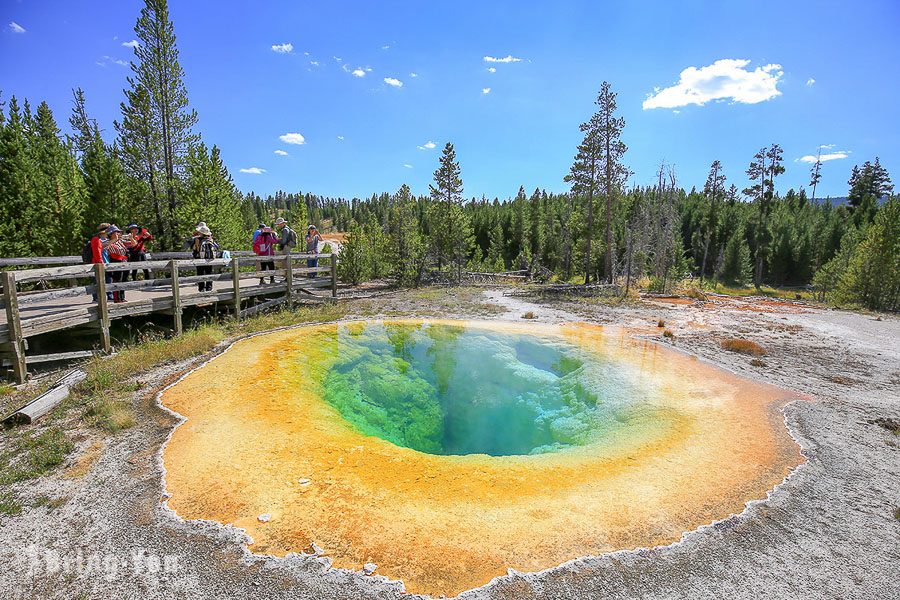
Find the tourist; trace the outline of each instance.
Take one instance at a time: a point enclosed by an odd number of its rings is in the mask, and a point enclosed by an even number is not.
[[[92,237],[89,244],[90,250],[90,261],[92,264],[105,263],[109,263],[109,257],[107,247],[109,240],[108,235],[109,223],[101,223],[98,227],[96,236]],[[104,279],[106,284],[111,283],[111,274],[106,271]],[[107,300],[113,300],[112,292],[106,292]],[[97,296],[95,292],[93,295],[93,301],[97,302]]]
[[[253,233],[251,242],[255,244],[256,241],[258,237],[262,231],[266,226],[264,223],[260,223],[257,228]]]
[[[127,226],[130,236],[126,244],[128,251],[128,258],[129,262],[142,262],[147,260],[145,248],[146,243],[151,241],[155,238],[150,234],[146,228],[142,228],[137,223],[133,223]],[[143,269],[144,280],[151,280],[151,272],[147,269]],[[139,270],[137,269],[131,271],[131,278],[136,281]]]
[[[270,257],[274,256],[277,239],[272,229],[263,224],[259,234],[254,241],[253,248],[254,252],[259,256],[266,256]],[[262,261],[259,263],[261,271],[271,270],[275,271],[275,265],[274,261]],[[265,284],[265,277],[260,277],[260,285]],[[274,276],[270,276],[270,283],[274,284],[275,280]]]
[[[310,268],[318,267],[318,248],[320,237],[315,226],[311,224],[307,227],[306,244],[306,252],[312,256],[307,259],[307,267]],[[317,273],[311,272],[306,275],[310,278],[315,278]]]
[[[193,257],[197,259],[213,260],[218,247],[213,238],[211,230],[204,222],[200,222],[198,225],[192,238],[191,249]],[[211,280],[198,282],[198,290],[201,292],[207,292],[212,291],[213,284]],[[197,276],[207,275],[211,275],[213,271],[212,266],[197,266]]]
[[[107,233],[109,237],[107,248],[109,263],[113,264],[128,263],[128,250],[122,238],[122,231],[114,224],[108,228]],[[111,272],[111,281],[115,284],[127,281],[128,274],[126,270],[116,270]],[[113,292],[113,303],[121,303],[125,302],[125,290],[117,290]]]
[[[278,218],[275,222],[275,227],[280,233],[280,239],[278,243],[279,250],[285,254],[287,254],[297,245],[297,236],[295,231],[289,227],[284,218]]]

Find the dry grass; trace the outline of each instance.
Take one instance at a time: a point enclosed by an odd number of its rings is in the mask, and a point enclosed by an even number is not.
[[[762,360],[758,358],[755,358],[750,361],[750,365],[757,367],[763,367],[767,366],[767,363]]]
[[[657,326],[659,328],[665,328],[666,324],[666,323],[664,320],[660,319],[659,321],[658,319]]]
[[[733,352],[755,356],[764,356],[768,354],[767,350],[756,342],[744,339],[733,338],[731,339],[723,340],[720,344],[723,349]]]
[[[527,311],[529,312],[525,312],[522,316],[523,319],[535,319],[536,317],[533,311]]]
[[[669,329],[665,329],[663,333],[664,338],[674,339],[675,337],[674,333]]]
[[[680,295],[697,300],[703,300],[701,301],[709,300],[707,296],[699,287],[695,286],[686,286],[686,287],[678,289],[677,292]]]

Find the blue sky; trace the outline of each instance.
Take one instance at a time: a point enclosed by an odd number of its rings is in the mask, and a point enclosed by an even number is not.
[[[776,142],[784,147],[787,172],[776,184],[780,192],[808,184],[809,165],[799,160],[820,151],[828,157],[818,195],[845,195],[851,166],[878,156],[900,185],[900,120],[897,116],[900,6],[898,2],[471,2],[255,2],[175,0],[170,4],[191,102],[198,112],[204,141],[218,145],[239,189],[265,194],[280,189],[349,197],[396,190],[404,181],[417,193],[426,193],[443,143],[451,140],[457,149],[467,196],[509,197],[521,186],[560,192],[580,136],[578,125],[590,116],[601,81],[610,80],[625,120],[626,163],[635,173],[630,183],[650,184],[661,159],[675,165],[680,185],[702,187],[711,160],[721,159],[731,182],[746,187],[745,167],[759,147]],[[0,88],[4,96],[48,101],[65,130],[74,86],[84,87],[90,111],[111,139],[129,69],[134,24],[142,2],[5,0],[0,7]]]

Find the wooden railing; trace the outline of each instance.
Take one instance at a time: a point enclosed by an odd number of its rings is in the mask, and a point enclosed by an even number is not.
[[[111,351],[110,321],[121,317],[159,312],[173,315],[173,333],[182,334],[182,312],[185,307],[226,302],[237,319],[280,304],[290,305],[301,296],[308,299],[333,299],[337,297],[337,257],[330,254],[292,254],[269,257],[240,252],[232,254],[230,259],[192,259],[187,253],[153,254],[154,260],[140,262],[81,264],[81,257],[53,257],[0,259],[0,265],[17,269],[2,271],[2,309],[6,317],[6,324],[0,323],[0,352],[9,357],[14,378],[21,383],[27,376],[27,364],[58,359],[64,354],[26,355],[28,337],[94,322],[99,325],[101,351]],[[153,274],[149,280],[107,282],[107,276],[121,272],[146,270]],[[140,292],[142,296],[123,303],[113,303],[107,294]],[[185,286],[213,282],[212,291],[189,290]],[[213,267],[213,274],[195,275],[187,273],[200,267]],[[319,258],[324,264],[313,268],[305,265],[309,258]],[[276,270],[261,270],[260,262],[275,262]],[[245,308],[242,303],[265,296],[265,301]],[[281,279],[276,283],[254,284],[252,280],[268,280],[273,277]],[[64,353],[67,358],[91,353]],[[34,265],[63,265],[32,268],[18,269]],[[40,284],[51,289],[23,289],[41,287],[34,284]]]

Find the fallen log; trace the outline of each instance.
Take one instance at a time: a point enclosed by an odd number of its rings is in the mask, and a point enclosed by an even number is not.
[[[75,369],[66,374],[55,386],[32,401],[20,408],[4,419],[4,424],[18,424],[22,423],[29,424],[47,414],[68,396],[72,387],[87,377],[82,369]]]

